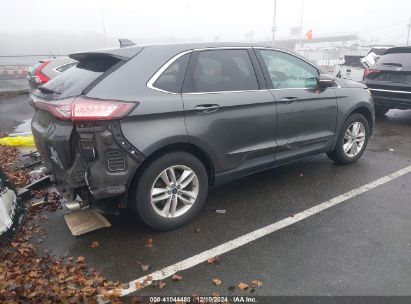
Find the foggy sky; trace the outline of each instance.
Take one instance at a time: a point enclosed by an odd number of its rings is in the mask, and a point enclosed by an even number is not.
[[[242,41],[249,39],[256,41],[270,40],[273,15],[273,0],[199,0],[195,1],[181,0],[156,0],[150,1],[122,0],[0,0],[0,55],[12,53],[17,54],[32,52],[67,52],[89,48],[115,46],[117,38],[130,38],[139,43],[145,43],[175,41]],[[375,43],[404,44],[406,39],[407,26],[411,16],[411,0],[305,0],[303,20],[303,32],[313,29],[314,36],[331,33],[358,32],[366,39],[370,39]],[[290,27],[300,26],[302,0],[277,0],[277,38],[288,38]],[[107,40],[104,40],[103,15]]]

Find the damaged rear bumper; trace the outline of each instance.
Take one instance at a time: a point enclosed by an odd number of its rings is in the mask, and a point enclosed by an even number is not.
[[[144,160],[144,156],[124,138],[118,121],[75,123],[59,121],[47,112],[36,109],[36,113],[32,121],[32,130],[38,150],[41,155],[46,166],[52,174],[60,192],[69,201],[80,199],[89,203],[97,200],[118,197],[117,203],[126,203],[129,184],[136,170]]]

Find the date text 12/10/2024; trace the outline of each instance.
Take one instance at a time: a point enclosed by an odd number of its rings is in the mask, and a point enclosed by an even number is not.
[[[158,297],[152,296],[143,300],[147,300],[151,303],[258,303],[257,297],[241,296],[184,296],[164,296]]]

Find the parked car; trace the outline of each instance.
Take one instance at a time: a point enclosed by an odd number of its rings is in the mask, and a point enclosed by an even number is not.
[[[364,84],[334,78],[305,59],[289,51],[270,47],[245,44],[204,43],[200,44],[177,44],[128,47],[79,53],[69,55],[79,63],[31,94],[31,103],[35,108],[32,129],[37,147],[47,167],[53,174],[62,194],[74,205],[79,206],[104,199],[129,207],[148,225],[155,229],[166,230],[185,224],[198,214],[205,203],[209,185],[218,185],[240,177],[279,166],[309,155],[325,153],[335,162],[347,164],[357,161],[364,152],[374,124],[374,110],[371,95]]]
[[[340,64],[337,66],[338,72],[337,70],[336,76],[343,79],[347,79],[357,81],[361,81],[363,78],[365,68],[364,63],[360,60],[364,58],[364,56],[358,55],[346,55],[340,60]]]
[[[27,77],[29,81],[30,89],[32,90],[36,89],[40,85],[47,83],[51,79],[55,77],[68,69],[76,64],[78,62],[68,57],[59,57],[61,58],[48,59],[40,60],[36,65],[29,69],[29,72]]]
[[[387,50],[381,58],[371,68],[366,70],[364,74],[364,82],[370,89],[374,98],[376,115],[383,116],[391,109],[411,109],[411,47],[398,47]]]
[[[370,68],[383,54],[386,50],[394,46],[372,46],[365,55],[346,55],[340,59],[340,63],[337,68],[336,76],[343,79],[347,79],[357,81],[362,81],[364,76],[365,69]]]

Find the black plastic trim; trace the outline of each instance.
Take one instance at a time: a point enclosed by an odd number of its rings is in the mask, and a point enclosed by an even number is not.
[[[112,134],[114,139],[119,146],[122,147],[125,152],[139,163],[143,162],[145,158],[145,156],[138,150],[128,141],[125,138],[122,132],[119,122],[113,122],[111,125]]]

